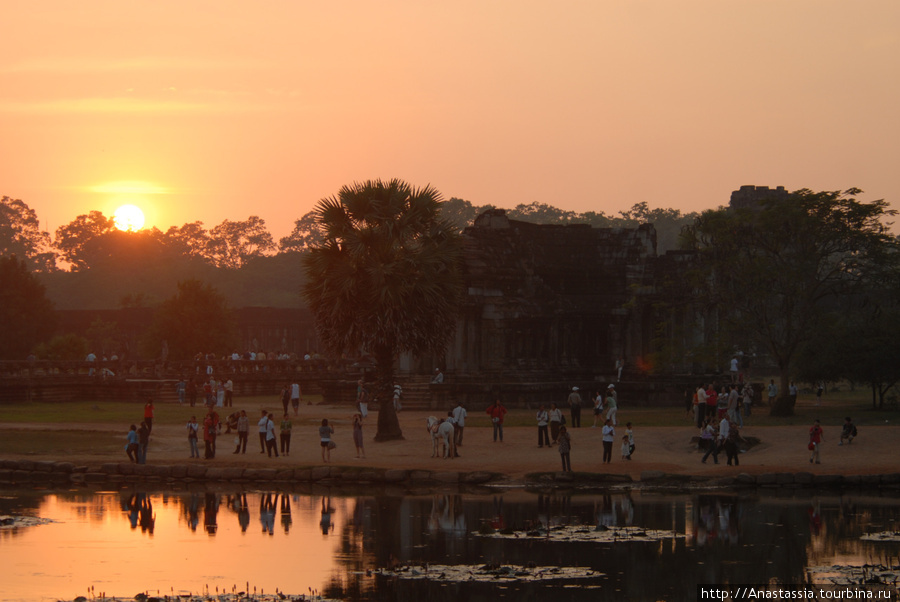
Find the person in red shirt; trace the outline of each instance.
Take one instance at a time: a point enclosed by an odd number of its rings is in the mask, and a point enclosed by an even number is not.
[[[712,383],[710,383],[706,390],[706,415],[709,420],[714,420],[716,417],[716,412],[718,396]]]
[[[493,427],[493,441],[497,442],[499,433],[499,441],[503,443],[503,423],[504,417],[507,413],[507,409],[502,405],[500,400],[498,397],[493,404],[485,412],[491,416]]]
[[[144,411],[144,421],[146,424],[148,431],[148,435],[152,430],[152,425],[154,414],[154,407],[152,399],[148,399],[147,403],[145,404]]]
[[[813,426],[809,429],[809,437],[810,439],[809,448],[811,452],[810,459],[810,463],[820,464],[819,452],[819,448],[824,439],[824,433],[820,425],[820,421],[816,419]]]

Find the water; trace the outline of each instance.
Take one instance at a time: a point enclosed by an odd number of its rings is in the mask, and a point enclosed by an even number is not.
[[[6,577],[0,581],[0,600],[70,600],[94,587],[93,593],[130,597],[142,590],[170,594],[242,590],[307,594],[314,590],[334,598],[377,599],[491,600],[496,598],[574,600],[695,600],[697,583],[804,583],[810,568],[835,565],[900,564],[900,543],[863,541],[862,534],[900,529],[900,505],[891,497],[803,493],[779,497],[754,494],[670,495],[639,493],[540,495],[518,491],[492,495],[342,495],[321,488],[304,492],[220,490],[166,491],[136,488],[109,492],[12,490],[1,491],[0,514],[35,516],[54,521],[36,526],[0,529],[0,563]],[[488,563],[589,568],[604,573],[602,578],[565,584],[447,583],[379,577],[371,572],[390,565],[422,564],[481,565]],[[671,531],[675,536],[652,541],[554,542],[541,537],[483,538],[474,533],[484,524],[521,530],[548,521],[553,525],[585,525],[590,533],[598,525]]]

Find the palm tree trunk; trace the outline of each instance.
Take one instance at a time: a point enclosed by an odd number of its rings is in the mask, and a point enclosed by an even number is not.
[[[394,356],[393,349],[388,346],[375,349],[376,371],[375,395],[379,401],[378,408],[377,431],[374,439],[378,442],[403,439],[402,431],[400,427],[398,418],[391,399],[393,387],[393,364]]]

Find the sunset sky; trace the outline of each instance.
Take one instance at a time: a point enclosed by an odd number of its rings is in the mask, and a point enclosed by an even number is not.
[[[433,185],[444,195],[507,208],[536,201],[571,210],[615,213],[641,201],[691,212],[726,204],[731,191],[746,184],[832,190],[860,187],[865,201],[884,198],[900,209],[900,3],[896,0],[723,0],[363,2],[249,1],[4,0],[0,5],[4,41],[0,61],[0,193],[28,202],[49,232],[94,208],[110,216],[119,204],[134,203],[161,229],[200,219],[208,228],[224,220],[261,215],[277,239],[318,200],[357,180],[398,177],[418,186]]]

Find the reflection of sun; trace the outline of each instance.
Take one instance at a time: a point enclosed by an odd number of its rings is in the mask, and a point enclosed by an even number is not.
[[[137,231],[141,229],[145,222],[144,212],[137,206],[130,204],[126,204],[117,208],[114,213],[114,221],[115,225],[119,230],[126,231]]]

